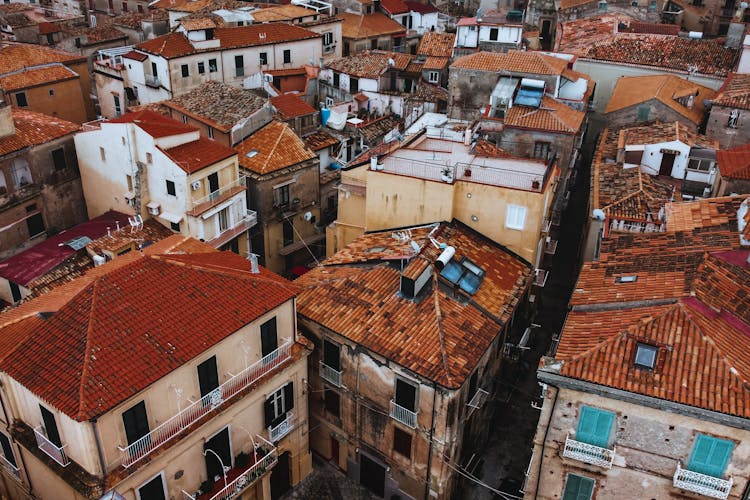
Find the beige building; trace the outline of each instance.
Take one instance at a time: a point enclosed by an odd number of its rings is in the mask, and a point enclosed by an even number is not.
[[[584,264],[570,302],[571,309],[553,356],[542,360],[537,376],[543,387],[543,403],[524,495],[526,499],[652,498],[657,500],[676,498],[746,498],[750,490],[750,368],[744,355],[748,348],[750,327],[750,276],[747,265],[750,249],[747,203],[739,196],[672,204],[667,231],[657,234],[617,235],[604,243],[601,261]]]
[[[521,337],[533,272],[529,263],[463,224],[456,221],[365,234],[294,282],[305,289],[298,298],[300,330],[316,344],[310,377],[310,447],[380,498],[454,498],[461,478],[458,472],[487,442],[493,405],[487,403],[496,395],[505,346]]]
[[[218,252],[192,239],[174,235],[139,252],[131,252],[0,317],[3,334],[2,361],[4,425],[1,436],[4,494],[11,498],[70,499],[98,498],[110,491],[128,500],[163,500],[177,498],[227,498],[238,495],[248,499],[275,499],[312,470],[307,437],[307,401],[305,385],[309,344],[296,333],[295,300],[299,287],[231,252]],[[184,314],[190,310],[200,311],[200,316]]]
[[[485,141],[469,145],[463,140],[470,130],[455,132],[449,137],[450,129],[428,129],[404,142],[398,149],[367,165],[343,172],[338,203],[340,219],[327,228],[329,255],[343,248],[356,236],[365,232],[428,223],[455,218],[494,241],[503,245],[538,267],[547,241],[550,206],[556,189],[559,170],[554,160],[534,160],[515,157]]]
[[[199,129],[160,114],[147,110],[126,114],[114,120],[100,122],[77,135],[75,139],[86,203],[90,216],[94,217],[109,210],[114,210],[134,216],[138,222],[154,217],[175,232],[202,240],[214,247],[230,250],[245,256],[249,250],[247,232],[256,222],[256,212],[247,209],[244,175],[240,175],[236,151],[199,135]]]

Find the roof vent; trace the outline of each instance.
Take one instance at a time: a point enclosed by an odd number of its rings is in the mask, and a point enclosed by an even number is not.
[[[258,257],[256,254],[252,253],[250,255],[251,269],[251,273],[255,274],[259,274]]]
[[[445,267],[455,254],[455,248],[451,246],[447,246],[440,255],[437,259],[435,263],[436,267],[441,270]]]

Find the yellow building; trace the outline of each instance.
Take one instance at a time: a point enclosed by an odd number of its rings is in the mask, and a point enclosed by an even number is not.
[[[268,499],[280,495],[312,470],[307,438],[307,402],[305,384],[310,346],[296,331],[295,300],[299,287],[231,252],[219,252],[193,239],[175,235],[139,251],[129,253],[0,316],[3,418],[2,444],[3,495],[12,498],[70,499],[99,498],[107,492],[115,492],[128,500],[211,499],[241,495],[245,499]]]

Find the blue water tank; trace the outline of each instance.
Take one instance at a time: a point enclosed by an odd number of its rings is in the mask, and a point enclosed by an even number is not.
[[[331,110],[327,108],[322,108],[321,111],[321,122],[323,126],[326,126],[328,120],[331,114]]]

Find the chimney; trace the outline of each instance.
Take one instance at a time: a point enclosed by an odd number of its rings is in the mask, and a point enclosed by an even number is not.
[[[251,273],[256,274],[260,273],[259,272],[258,261],[258,257],[256,254],[252,253],[250,255],[251,269]]]
[[[0,90],[0,138],[11,136],[16,133],[11,107],[5,100],[4,95]]]

